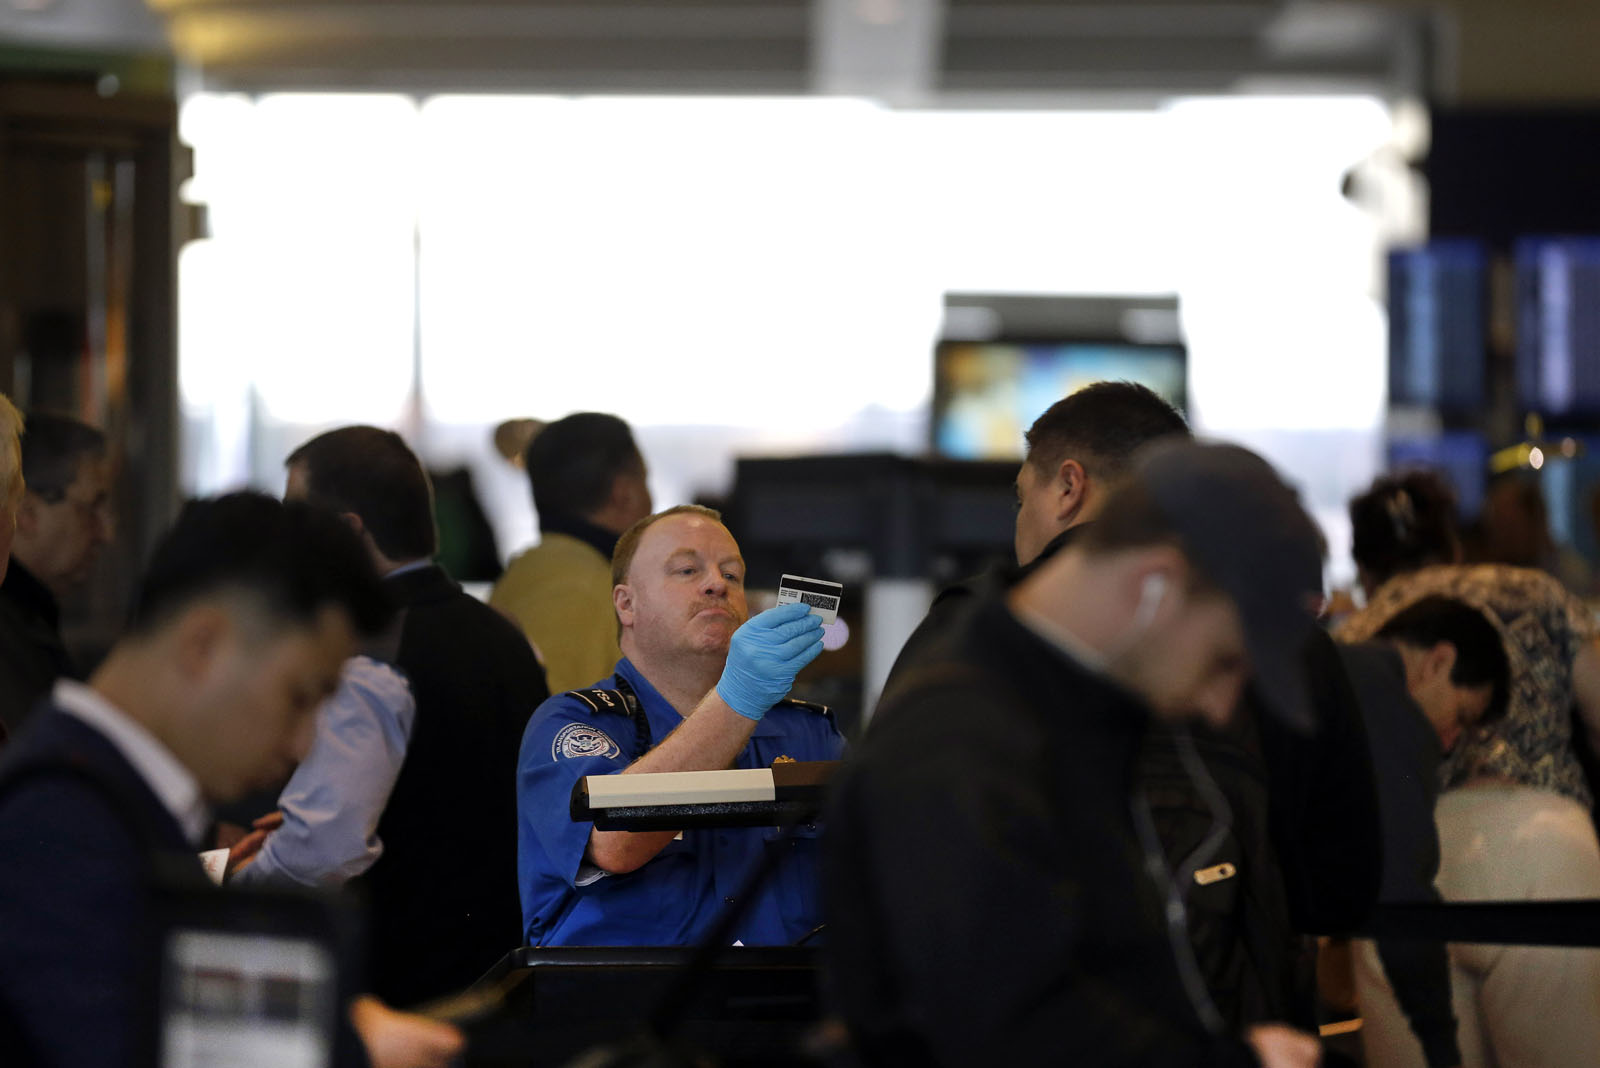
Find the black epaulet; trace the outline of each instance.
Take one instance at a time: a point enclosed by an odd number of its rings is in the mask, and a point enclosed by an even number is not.
[[[617,690],[598,688],[570,690],[564,695],[577,698],[597,714],[610,712],[626,716],[630,716],[630,710],[623,694]]]
[[[647,715],[631,688],[623,689],[589,688],[567,691],[567,695],[573,696],[585,704],[596,715],[611,713],[629,718],[633,723],[635,730],[635,741],[634,758],[642,756],[654,746]],[[619,680],[626,687],[626,680]]]
[[[805,701],[792,698],[784,698],[779,704],[800,708],[822,716],[832,722],[834,718],[833,713],[830,707],[819,703]]]

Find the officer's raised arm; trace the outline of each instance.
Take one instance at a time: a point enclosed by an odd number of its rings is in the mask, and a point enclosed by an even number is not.
[[[722,676],[678,728],[622,773],[712,770],[728,767],[748,742],[755,727],[771,707],[786,697],[798,672],[813,660],[822,650],[822,623],[803,603],[775,607],[748,620],[733,634]],[[675,837],[675,832],[628,832],[593,830],[586,856],[600,870],[616,874],[633,871],[650,860]]]

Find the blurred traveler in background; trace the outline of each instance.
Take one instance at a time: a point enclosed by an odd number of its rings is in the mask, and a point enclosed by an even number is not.
[[[240,796],[292,766],[310,741],[318,702],[332,689],[359,636],[374,634],[389,619],[390,605],[358,540],[332,516],[256,494],[239,494],[190,504],[154,554],[137,599],[130,627],[87,684],[61,679],[44,710],[0,761],[0,1005],[0,1062],[59,1068],[120,1068],[133,1063],[139,1006],[148,1002],[137,984],[150,970],[141,958],[157,871],[201,889],[210,885],[196,855],[209,820],[208,803]],[[370,997],[351,1007],[350,1021],[378,1065],[442,1065],[462,1047],[454,1028],[394,1013]],[[341,1032],[341,1064],[365,1064],[348,1025]]]
[[[0,588],[0,716],[14,732],[60,677],[82,677],[63,641],[60,628],[60,601],[86,581],[102,546],[109,544],[115,535],[106,440],[102,432],[73,418],[36,412],[27,418],[27,432],[21,444],[21,468],[26,488],[17,512],[10,564]]]
[[[383,852],[361,878],[371,902],[370,978],[375,991],[393,1003],[407,1005],[463,989],[519,943],[520,915],[516,886],[516,763],[521,734],[533,710],[548,696],[544,675],[527,641],[501,615],[467,594],[431,560],[436,544],[429,483],[417,457],[397,434],[371,427],[353,425],[312,438],[289,455],[286,497],[319,505],[340,514],[357,532],[400,609],[399,625],[384,655],[407,679],[417,708],[404,759],[376,832]]]
[[[1366,607],[1340,624],[1337,634],[1346,641],[1368,640],[1403,610],[1429,596],[1446,596],[1483,611],[1502,636],[1510,658],[1511,684],[1507,713],[1497,721],[1467,730],[1443,761],[1435,816],[1440,840],[1439,891],[1447,901],[1600,898],[1600,846],[1591,815],[1592,795],[1576,747],[1600,737],[1600,627],[1582,602],[1544,571],[1494,564],[1461,566],[1453,495],[1437,475],[1414,472],[1381,478],[1351,502],[1353,550],[1369,599]],[[1574,1051],[1600,1048],[1600,951],[1531,947],[1451,947],[1461,1053],[1465,1065],[1569,1063]]]
[[[1513,684],[1507,716],[1481,730],[1468,731],[1445,759],[1441,784],[1446,791],[1476,777],[1489,775],[1574,801],[1586,811],[1594,801],[1576,754],[1572,710],[1576,708],[1590,745],[1600,736],[1600,627],[1582,602],[1546,572],[1498,564],[1462,565],[1453,492],[1436,474],[1419,471],[1378,478],[1369,490],[1350,501],[1354,555],[1368,604],[1339,625],[1336,636],[1351,643],[1370,639],[1398,611],[1429,595],[1450,597],[1478,607],[1511,639]]]
[[[1490,482],[1479,519],[1464,536],[1466,561],[1473,563],[1498,563],[1547,571],[1578,596],[1590,596],[1595,592],[1593,569],[1571,545],[1557,542],[1551,530],[1547,503],[1535,472],[1515,471],[1500,476]]]
[[[1372,641],[1340,649],[1359,698],[1377,772],[1384,835],[1383,904],[1438,902],[1439,841],[1434,821],[1440,761],[1464,733],[1504,716],[1509,694],[1509,663],[1501,635],[1482,612],[1461,601],[1427,596],[1390,619]],[[1451,999],[1450,969],[1445,944],[1409,939],[1356,942],[1353,956],[1357,996],[1364,1022],[1361,1035],[1368,1064],[1449,1068],[1462,1063]]]
[[[609,674],[619,657],[617,621],[612,605],[611,557],[619,535],[652,511],[645,464],[627,424],[613,415],[579,412],[549,424],[533,436],[523,454],[541,530],[540,543],[513,559],[491,593],[490,604],[514,618],[541,654],[552,693],[587,686]]]
[[[829,933],[826,951],[830,989],[865,1061],[875,1064],[1253,1064],[1310,1066],[1320,1058],[1317,1039],[1277,1023],[1235,1030],[1218,1010],[1194,957],[1183,903],[1197,868],[1170,865],[1157,835],[1149,797],[1133,771],[1149,722],[1201,720],[1222,728],[1233,718],[1246,680],[1253,676],[1270,712],[1302,727],[1313,721],[1302,652],[1315,626],[1311,607],[1321,593],[1321,537],[1293,494],[1261,458],[1234,446],[1175,444],[1154,446],[1106,502],[1095,525],[1016,586],[987,596],[939,639],[940,655],[894,690],[830,798],[824,877]],[[1228,818],[1215,787],[1203,795],[1216,823]]]

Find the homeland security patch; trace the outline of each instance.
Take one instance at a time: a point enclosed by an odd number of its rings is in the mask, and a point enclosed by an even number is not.
[[[559,730],[552,743],[552,760],[591,757],[618,758],[621,753],[620,747],[603,731],[590,725],[581,723],[570,723]]]

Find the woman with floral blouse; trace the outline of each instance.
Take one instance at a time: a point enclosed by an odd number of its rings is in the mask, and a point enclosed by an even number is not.
[[[1426,596],[1446,596],[1477,606],[1502,633],[1512,670],[1508,714],[1493,724],[1468,732],[1444,759],[1436,817],[1442,853],[1437,886],[1447,901],[1600,898],[1600,848],[1591,814],[1594,796],[1578,758],[1577,745],[1600,746],[1600,626],[1586,606],[1546,572],[1497,564],[1461,565],[1453,494],[1435,475],[1417,472],[1379,479],[1350,505],[1355,557],[1368,603],[1336,627],[1336,637],[1347,642],[1367,641],[1396,613]],[[1600,1050],[1600,950],[1451,946],[1452,982],[1464,1065],[1565,1064],[1576,1050]],[[1423,1064],[1419,1045],[1413,1050],[1385,1050],[1384,1064]]]

